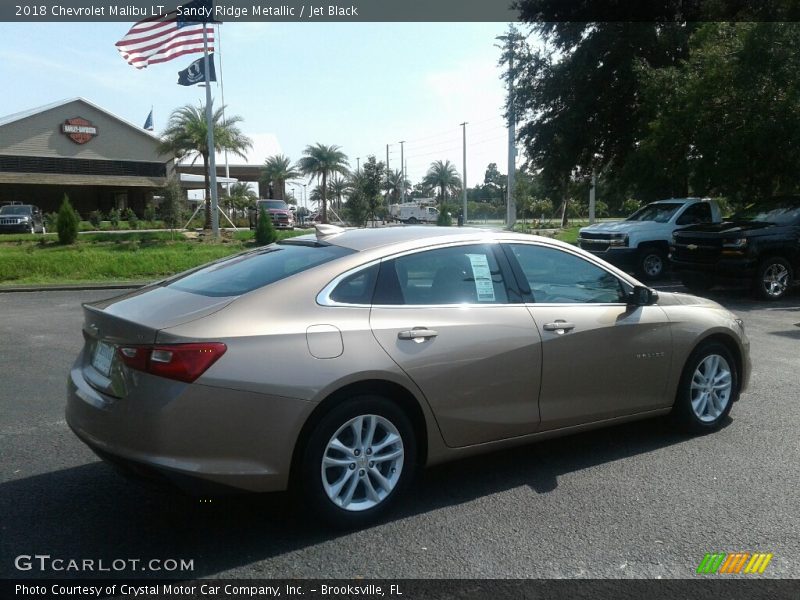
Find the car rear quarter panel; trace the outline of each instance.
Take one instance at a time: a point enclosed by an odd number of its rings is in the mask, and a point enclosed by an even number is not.
[[[165,343],[187,341],[197,338],[225,342],[228,347],[226,354],[197,381],[208,386],[293,399],[316,406],[344,387],[362,382],[385,381],[401,386],[414,398],[424,415],[428,449],[435,454],[444,443],[434,416],[423,394],[379,345],[370,328],[370,307],[351,307],[321,306],[316,303],[316,295],[336,276],[351,267],[363,263],[364,259],[333,269],[322,267],[313,269],[242,296],[220,311],[204,318],[159,332],[157,341]],[[309,328],[322,325],[340,330],[342,351],[337,357],[316,358],[309,347]]]

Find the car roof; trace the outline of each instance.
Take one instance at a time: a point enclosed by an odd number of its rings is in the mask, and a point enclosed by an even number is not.
[[[649,204],[672,203],[677,202],[700,201],[708,201],[708,198],[689,197],[685,198],[676,198],[666,199],[655,201]]]
[[[559,245],[563,244],[553,239],[499,230],[468,227],[464,228],[441,227],[420,225],[418,226],[398,226],[375,228],[355,228],[345,229],[340,232],[326,235],[320,239],[327,243],[344,247],[360,252],[390,246],[401,246],[405,249],[420,248],[441,243],[468,241],[492,241],[501,239],[507,241],[530,241],[534,239],[545,240],[550,243]],[[320,238],[312,234],[287,239],[288,244],[294,241],[302,243],[315,242]]]

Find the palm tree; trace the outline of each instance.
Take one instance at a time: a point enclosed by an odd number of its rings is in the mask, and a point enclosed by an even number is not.
[[[440,192],[440,204],[444,203],[448,191],[453,191],[461,187],[461,181],[455,166],[448,160],[443,162],[440,160],[432,163],[423,179],[423,183],[432,188],[439,188]]]
[[[315,146],[307,146],[304,151],[304,156],[298,161],[297,166],[303,174],[309,175],[314,179],[319,179],[321,183],[322,222],[327,224],[327,184],[328,176],[334,173],[345,175],[348,173],[348,167],[347,156],[335,145],[327,146],[318,142]]]
[[[338,176],[333,177],[328,184],[328,192],[332,198],[336,198],[336,203],[337,211],[341,211],[342,197],[346,194],[349,187],[348,181],[344,177]]]
[[[298,178],[301,174],[297,168],[291,164],[291,160],[286,155],[278,154],[267,158],[262,173],[262,181],[268,185],[270,189],[270,196],[276,199],[285,200],[286,196],[285,186],[287,181]]]
[[[257,194],[252,190],[246,182],[238,182],[231,185],[227,197],[227,206],[235,211],[240,210],[244,210],[254,204],[257,198]]]
[[[198,158],[202,158],[205,178],[205,229],[211,229],[210,177],[208,163],[210,154],[207,141],[208,127],[205,116],[205,106],[201,104],[197,106],[185,105],[174,110],[163,133],[159,151],[164,154],[174,154],[177,161],[193,155],[192,165]],[[225,107],[221,106],[214,111],[212,117],[215,151],[220,152],[226,150],[242,158],[246,158],[245,151],[252,148],[252,140],[243,134],[238,125],[243,119],[237,115],[223,119],[223,112]]]
[[[399,200],[403,191],[407,193],[410,189],[410,181],[404,177],[402,171],[398,170],[393,170],[388,174],[386,183],[388,192],[392,199],[393,203],[397,203]]]

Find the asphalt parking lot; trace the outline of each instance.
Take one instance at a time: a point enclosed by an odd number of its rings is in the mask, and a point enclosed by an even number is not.
[[[0,577],[39,577],[60,574],[16,571],[13,558],[23,553],[82,559],[193,559],[195,570],[175,577],[476,578],[656,578],[691,578],[706,552],[771,552],[775,555],[763,577],[800,578],[800,437],[800,293],[773,304],[758,303],[735,291],[712,295],[742,317],[751,340],[754,369],[750,390],[734,408],[724,430],[705,437],[688,437],[674,432],[664,420],[641,422],[552,441],[441,466],[424,472],[397,513],[380,525],[347,534],[322,530],[296,510],[284,494],[216,499],[207,503],[140,487],[122,478],[100,461],[68,430],[63,417],[65,376],[82,342],[80,302],[115,295],[107,291],[0,293]]]

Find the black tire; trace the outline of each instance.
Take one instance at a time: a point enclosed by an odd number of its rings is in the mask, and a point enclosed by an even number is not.
[[[758,298],[769,301],[778,300],[784,297],[788,291],[794,278],[794,274],[791,265],[785,258],[775,256],[764,259],[759,265],[754,282],[754,292]]]
[[[409,224],[417,224],[418,222],[418,220],[414,217],[410,217],[406,222]]]
[[[351,398],[339,403],[318,422],[309,436],[300,465],[298,486],[302,501],[311,514],[333,527],[346,529],[362,527],[373,523],[389,511],[413,478],[416,467],[416,450],[417,444],[411,422],[403,410],[396,404],[381,396],[364,395]],[[371,508],[348,510],[335,503],[324,489],[322,463],[325,452],[334,435],[353,418],[370,415],[383,418],[395,428],[401,438],[403,457],[399,477],[388,495]],[[368,480],[374,481],[366,465],[358,465],[352,477],[357,477],[364,471]],[[354,498],[365,496],[366,492],[363,480],[356,484]],[[340,474],[345,475],[347,471],[343,466]],[[332,467],[334,478],[336,467]],[[361,456],[367,458],[365,451]]]
[[[730,412],[733,404],[738,398],[739,390],[739,375],[734,357],[725,345],[719,342],[712,341],[703,343],[694,350],[687,360],[680,380],[672,413],[673,419],[680,428],[691,433],[708,433],[718,430]],[[695,373],[703,362],[712,355],[720,357],[726,362],[730,373],[731,386],[726,405],[717,416],[707,415],[702,419],[696,412],[692,402],[693,391],[692,382]]]
[[[698,294],[705,293],[713,287],[715,283],[713,276],[709,275],[693,274],[682,274],[680,278],[682,285],[692,292]]]
[[[667,267],[667,256],[665,250],[653,246],[641,248],[639,251],[637,261],[637,273],[643,280],[650,281],[658,280],[664,277]]]

